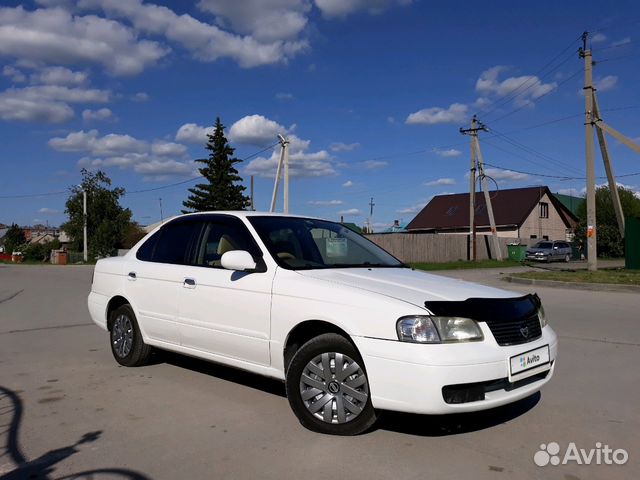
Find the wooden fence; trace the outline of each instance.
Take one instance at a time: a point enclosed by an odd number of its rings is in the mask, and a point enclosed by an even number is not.
[[[404,262],[408,263],[421,262],[432,262],[439,263],[469,259],[469,246],[470,236],[462,234],[424,234],[393,233],[389,234],[373,234],[366,237]],[[491,237],[486,235],[478,235],[476,243],[477,247],[477,260],[496,258]],[[507,247],[508,243],[518,243],[520,239],[514,238],[499,238],[500,248],[503,258],[507,258],[508,254]],[[525,241],[520,242],[528,245],[539,240]]]

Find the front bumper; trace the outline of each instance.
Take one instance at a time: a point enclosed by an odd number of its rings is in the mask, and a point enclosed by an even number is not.
[[[549,258],[549,254],[539,255],[528,254],[524,257],[528,260],[541,261],[547,261]]]
[[[499,346],[490,334],[485,333],[485,341],[455,344],[423,345],[363,337],[352,337],[365,362],[373,406],[380,409],[423,414],[442,414],[483,410],[511,403],[524,398],[540,390],[553,376],[557,354],[557,336],[548,325],[542,332],[542,337],[530,343],[505,347]],[[511,377],[509,373],[509,357],[549,344],[550,364],[541,366]],[[462,403],[446,403],[442,388],[480,383],[491,385],[484,394],[484,399]]]

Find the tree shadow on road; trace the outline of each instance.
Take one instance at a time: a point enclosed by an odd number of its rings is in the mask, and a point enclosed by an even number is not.
[[[482,411],[443,415],[421,415],[387,411],[383,412],[374,429],[378,429],[413,435],[433,437],[447,436],[468,433],[493,427],[513,420],[526,413],[536,406],[542,396],[537,392],[528,397],[508,405]]]
[[[100,438],[102,431],[95,431],[86,433],[74,444],[51,450],[33,460],[28,460],[20,447],[19,438],[19,431],[24,412],[22,399],[16,392],[0,385],[0,437],[3,441],[0,453],[0,480],[23,480],[27,479],[54,480],[54,474],[56,465],[80,451],[79,446],[83,444],[95,442]],[[151,480],[147,476],[131,470],[116,468],[105,468],[76,473],[62,477],[58,479],[94,479],[104,477],[128,480]]]

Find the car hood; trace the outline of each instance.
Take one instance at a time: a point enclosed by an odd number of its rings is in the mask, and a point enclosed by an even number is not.
[[[509,298],[521,296],[521,294],[438,275],[431,274],[421,271],[404,268],[347,268],[341,269],[311,270],[297,271],[303,276],[335,283],[391,297],[424,308],[424,302],[432,300],[448,300],[461,301],[470,298]]]

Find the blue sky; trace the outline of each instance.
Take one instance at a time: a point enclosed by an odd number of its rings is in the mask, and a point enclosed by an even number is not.
[[[455,4],[405,0],[203,0],[195,2],[142,2],[138,0],[40,0],[33,2],[3,1],[0,10],[0,223],[63,223],[65,194],[19,198],[1,198],[62,191],[79,181],[79,168],[104,169],[115,183],[131,192],[123,200],[140,223],[152,223],[160,218],[159,197],[166,216],[179,212],[188,184],[147,192],[133,193],[191,179],[196,171],[192,160],[204,156],[204,132],[220,116],[239,158],[247,157],[274,143],[277,132],[291,139],[291,212],[364,223],[370,196],[375,198],[374,222],[378,230],[398,218],[407,221],[435,194],[468,191],[469,140],[458,132],[476,112],[491,130],[480,138],[486,163],[503,168],[487,170],[501,188],[546,184],[554,191],[582,191],[585,180],[564,180],[539,176],[584,177],[584,100],[581,95],[583,62],[577,56],[580,32],[590,30],[595,60],[609,60],[595,66],[594,73],[604,120],[632,138],[640,138],[638,84],[640,77],[637,31],[640,21],[638,2],[459,2]],[[278,149],[268,150],[240,166],[247,187],[251,173],[255,176],[257,209],[268,209]],[[639,156],[611,138],[610,143],[616,174],[640,173]],[[621,178],[621,183],[640,191],[640,175]],[[605,174],[598,156],[597,174]]]

